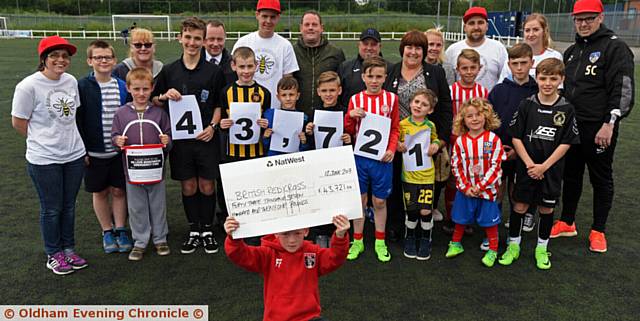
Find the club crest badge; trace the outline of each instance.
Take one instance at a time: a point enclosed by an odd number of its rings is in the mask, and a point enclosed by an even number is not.
[[[484,142],[483,145],[483,154],[491,154],[492,150],[493,150],[493,143],[491,142]]]
[[[600,58],[601,54],[601,52],[599,51],[595,52],[592,52],[589,57],[589,61],[592,63],[595,63]]]
[[[388,114],[390,111],[390,107],[387,105],[383,105],[381,108],[383,113],[385,114],[383,115],[388,115]]]
[[[558,111],[553,117],[553,121],[555,126],[563,126],[565,122],[566,118],[565,112]]]
[[[316,253],[304,253],[304,262],[305,266],[307,269],[311,269],[315,267],[316,261]]]

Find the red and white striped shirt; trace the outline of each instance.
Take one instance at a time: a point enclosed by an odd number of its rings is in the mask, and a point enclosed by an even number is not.
[[[502,174],[501,163],[506,159],[499,136],[490,131],[485,131],[476,137],[472,137],[467,133],[458,137],[452,149],[451,166],[452,172],[456,179],[456,186],[458,190],[464,193],[473,186],[477,186],[481,192],[479,197],[495,202],[498,192]]]
[[[399,135],[399,113],[398,96],[391,92],[382,89],[381,92],[375,95],[370,95],[363,91],[352,96],[349,102],[348,110],[345,116],[344,128],[344,132],[356,137],[359,128],[360,120],[350,117],[350,112],[355,108],[362,108],[366,112],[377,114],[391,119],[391,124],[389,137],[389,141],[387,145],[387,150],[395,153]]]
[[[487,99],[488,97],[489,91],[477,82],[470,88],[466,88],[461,85],[458,80],[450,86],[451,97],[452,99],[452,111],[454,119],[463,103],[472,98],[478,97]]]

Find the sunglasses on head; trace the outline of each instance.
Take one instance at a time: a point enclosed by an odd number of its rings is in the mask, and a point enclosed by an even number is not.
[[[143,46],[148,49],[149,47],[150,49],[153,45],[153,43],[134,43],[133,46],[137,49],[141,49]]]

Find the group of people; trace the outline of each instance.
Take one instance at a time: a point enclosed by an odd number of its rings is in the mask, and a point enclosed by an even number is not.
[[[77,48],[61,37],[51,36],[39,41],[39,70],[16,85],[12,108],[12,126],[27,139],[27,168],[40,199],[40,223],[47,256],[46,266],[57,274],[68,274],[89,264],[74,251],[75,200],[83,178],[102,231],[104,252],[128,252],[129,260],[141,260],[150,241],[159,255],[170,255],[164,181],[142,184],[132,181],[122,151],[140,144],[159,144],[170,160],[171,178],[180,182],[183,206],[189,228],[180,252],[187,255],[202,247],[207,254],[219,251],[214,232],[216,201],[223,213],[226,253],[234,263],[265,276],[265,320],[321,320],[317,277],[336,269],[347,260],[356,260],[364,251],[363,233],[367,215],[353,221],[353,240],[349,246],[350,220],[336,212],[332,225],[296,230],[263,237],[261,245],[232,238],[239,221],[227,216],[218,164],[284,153],[276,143],[277,119],[283,113],[297,114],[294,152],[316,148],[314,117],[316,110],[338,113],[344,121],[341,144],[353,146],[363,208],[373,213],[376,258],[383,263],[392,259],[385,240],[402,239],[404,257],[429,260],[434,221],[443,221],[443,230],[453,235],[445,255],[448,259],[463,254],[462,237],[477,225],[485,229],[483,265],[509,265],[519,258],[522,232],[533,230],[535,213],[539,213],[538,240],[534,255],[538,269],[551,268],[547,247],[550,238],[576,235],[575,218],[586,164],[594,191],[594,221],[589,238],[591,251],[606,252],[605,225],[613,199],[612,163],[620,120],[629,114],[634,102],[633,56],[627,45],[604,26],[601,0],[577,0],[573,13],[577,41],[562,55],[551,48],[548,23],[542,14],[530,14],[524,23],[524,42],[507,49],[499,42],[486,37],[488,13],[481,7],[472,7],[463,15],[465,38],[446,49],[443,35],[438,29],[406,32],[400,43],[401,61],[393,65],[382,58],[380,33],[372,27],[361,32],[357,57],[347,61],[342,51],[324,38],[321,15],[313,10],[303,13],[300,24],[301,37],[294,45],[274,32],[282,12],[278,0],[259,0],[256,12],[258,30],[239,39],[230,52],[225,48],[225,30],[222,22],[188,18],[182,22],[178,39],[183,49],[180,58],[166,65],[154,59],[155,45],[152,32],[141,27],[131,30],[129,57],[118,64],[111,44],[97,39],[88,46],[86,62],[94,71],[78,81],[66,71]],[[170,117],[181,117],[173,122],[188,132],[194,125],[189,115],[168,115],[169,103],[189,95],[195,96],[204,128],[190,139],[173,140]],[[258,132],[232,118],[238,102],[259,104]],[[498,226],[504,206],[509,207],[509,237],[506,251],[499,257]],[[236,125],[246,137],[260,135],[256,143],[231,143],[230,129]],[[562,196],[562,216],[556,222],[552,215]],[[274,298],[283,295],[296,300],[282,307]],[[445,215],[437,209],[442,189],[445,193]],[[364,131],[374,119],[382,127]],[[126,229],[127,216],[132,236]]]

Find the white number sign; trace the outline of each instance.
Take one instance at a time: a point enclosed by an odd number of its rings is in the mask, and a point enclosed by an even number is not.
[[[260,103],[244,103],[232,102],[230,105],[230,117],[235,123],[230,127],[229,138],[231,144],[239,144],[241,145],[254,144],[258,143],[260,136],[260,128],[257,121],[260,117]]]

